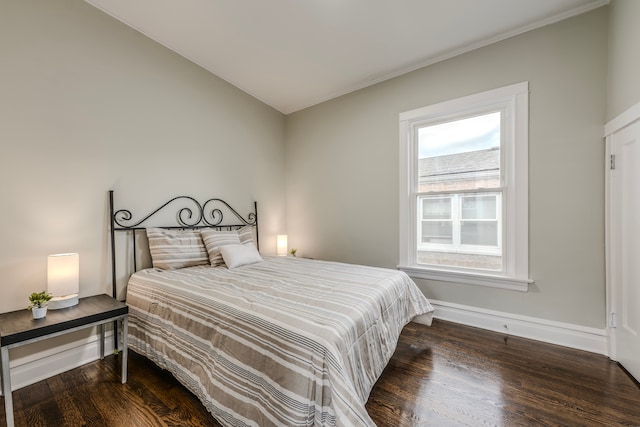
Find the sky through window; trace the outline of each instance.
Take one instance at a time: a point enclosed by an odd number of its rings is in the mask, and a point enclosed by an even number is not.
[[[419,158],[426,158],[481,150],[500,147],[500,111],[487,114],[419,128],[418,130],[419,146]]]

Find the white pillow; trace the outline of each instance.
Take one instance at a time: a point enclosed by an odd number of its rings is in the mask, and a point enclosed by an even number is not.
[[[235,244],[220,246],[219,249],[225,264],[230,269],[246,265],[262,262],[263,260],[253,243],[248,243],[244,244]]]

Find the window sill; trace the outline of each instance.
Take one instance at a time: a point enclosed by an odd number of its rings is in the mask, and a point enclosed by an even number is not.
[[[399,265],[398,269],[407,273],[410,277],[448,282],[454,282],[464,284],[483,286],[524,292],[528,292],[528,286],[534,282],[530,279],[522,279],[486,274],[466,272],[448,271],[422,267],[416,266],[405,266]]]

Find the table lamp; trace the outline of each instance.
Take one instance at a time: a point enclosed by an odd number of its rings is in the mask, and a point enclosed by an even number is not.
[[[287,235],[277,235],[277,252],[276,252],[278,256],[286,256],[287,254],[288,245],[287,240]]]
[[[47,287],[48,292],[54,296],[49,302],[48,306],[50,310],[60,309],[70,307],[78,304],[79,280],[79,254],[75,253],[66,253],[62,254],[48,255],[48,265],[47,274],[48,278]]]

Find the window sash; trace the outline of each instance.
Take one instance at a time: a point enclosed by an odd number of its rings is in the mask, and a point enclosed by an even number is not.
[[[447,252],[484,255],[497,255],[502,256],[504,230],[502,202],[503,190],[488,189],[484,190],[476,190],[471,193],[450,193],[434,196],[430,193],[422,193],[415,196],[416,204],[418,211],[416,217],[416,252],[423,251]],[[496,232],[496,245],[484,245],[466,244],[462,242],[462,226],[464,222],[476,222],[497,223]],[[494,219],[488,219],[462,218],[462,202],[464,198],[475,196],[494,196],[496,200],[496,215]],[[450,209],[451,215],[449,219],[425,219],[423,215],[424,202],[427,198],[440,199],[449,199],[451,205]],[[424,232],[424,223],[443,223],[450,222],[452,231],[451,236],[451,243],[437,242],[423,242]],[[435,240],[440,236],[434,236]]]

